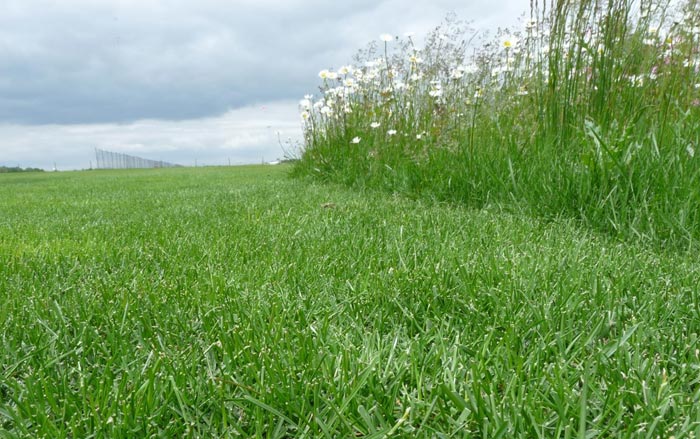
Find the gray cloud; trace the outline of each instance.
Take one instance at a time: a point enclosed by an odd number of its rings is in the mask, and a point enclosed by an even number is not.
[[[295,102],[278,102],[264,106],[245,107],[227,112],[220,116],[179,121],[155,120],[142,120],[125,124],[103,123],[99,124],[45,125],[33,125],[5,124],[0,126],[1,137],[0,146],[0,165],[52,169],[55,164],[58,169],[86,169],[94,165],[95,148],[118,152],[155,160],[162,160],[190,166],[196,163],[200,165],[218,165],[252,163],[284,158],[285,153],[293,152],[301,137],[301,130]]]
[[[423,35],[441,22],[448,12],[455,11],[460,19],[473,20],[476,27],[489,28],[511,23],[529,4],[524,0],[485,1],[437,0],[408,2],[404,0],[358,0],[351,2],[333,2],[325,0],[62,0],[3,0],[0,9],[0,135],[0,164],[13,160],[18,148],[10,149],[8,138],[21,143],[16,128],[22,126],[25,138],[37,140],[38,133],[52,132],[54,149],[53,157],[79,156],[62,126],[78,125],[121,126],[145,119],[196,123],[239,114],[233,110],[286,101],[289,124],[297,124],[295,101],[306,93],[316,91],[319,70],[348,63],[356,51],[385,32],[400,34],[409,30]],[[44,147],[22,141],[27,153]],[[121,130],[106,130],[120,140]],[[177,143],[174,137],[167,140],[169,144]],[[76,162],[75,167],[85,166],[85,162]],[[103,140],[94,139],[93,146]]]
[[[465,19],[478,18],[487,22],[503,15],[502,9],[512,5],[525,6],[522,0],[499,3],[498,9],[488,3],[441,0],[426,2],[406,2],[402,0],[336,2],[309,0],[264,1],[184,0],[105,1],[75,0],[5,0],[0,10],[0,120],[21,123],[73,123],[122,122],[148,118],[179,120],[206,116],[253,103],[298,97],[316,86],[316,73],[320,68],[348,62],[351,55],[381,32],[425,31],[440,22],[448,11],[457,10]]]

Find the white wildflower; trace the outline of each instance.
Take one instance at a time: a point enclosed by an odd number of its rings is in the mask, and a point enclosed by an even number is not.
[[[352,144],[359,144],[361,140],[361,138],[359,137],[354,137],[351,141]]]
[[[644,84],[644,77],[641,75],[631,75],[627,77],[633,87],[642,87]]]
[[[502,44],[503,48],[508,49],[514,48],[518,43],[518,39],[512,36],[505,36],[502,40]]]
[[[478,68],[476,65],[472,64],[465,66],[460,66],[460,69],[466,74],[475,74],[478,72]]]
[[[381,124],[380,123],[375,121],[370,124],[370,127],[374,129],[378,128]]]

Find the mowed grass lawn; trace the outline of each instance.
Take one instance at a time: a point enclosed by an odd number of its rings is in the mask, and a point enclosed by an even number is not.
[[[487,209],[479,211],[287,178],[289,167],[258,167],[79,172],[0,175],[0,437],[257,437],[261,438],[322,437],[530,438],[541,437],[700,437],[699,283],[700,261],[693,253],[663,253],[596,235],[567,222],[544,222]]]

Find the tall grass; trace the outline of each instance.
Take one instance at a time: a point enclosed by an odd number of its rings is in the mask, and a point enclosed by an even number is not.
[[[300,103],[305,129],[305,148],[296,172],[357,185],[370,185],[478,206],[498,204],[546,217],[570,216],[594,228],[630,239],[640,239],[658,245],[691,248],[700,237],[700,167],[696,153],[700,139],[700,15],[696,0],[672,3],[667,0],[636,2],[625,0],[563,0],[546,2],[532,1],[529,16],[518,33],[501,32],[491,40],[476,39],[466,26],[452,18],[436,29],[419,48],[413,36],[389,37],[363,51],[352,66],[322,73],[321,97],[306,96]]]

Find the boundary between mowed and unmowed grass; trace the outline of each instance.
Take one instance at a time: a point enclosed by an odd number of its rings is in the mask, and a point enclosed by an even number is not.
[[[565,220],[549,221],[487,209],[475,209],[288,177],[284,167],[98,171],[0,177],[0,289],[4,293],[0,316],[0,436],[7,437],[174,437],[601,437],[692,436],[699,428],[698,260],[687,252],[665,252],[598,234]]]
[[[536,3],[522,32],[505,33],[475,49],[460,23],[450,20],[418,48],[413,37],[382,36],[382,43],[364,52],[353,65],[322,73],[322,95],[301,100],[305,146],[292,180],[285,177],[289,167],[262,167],[111,171],[0,176],[0,291],[6,292],[0,310],[0,436],[15,437],[427,437],[700,437],[699,263],[694,252],[700,232],[700,163],[695,153],[700,139],[700,19],[696,3],[610,1]]]

